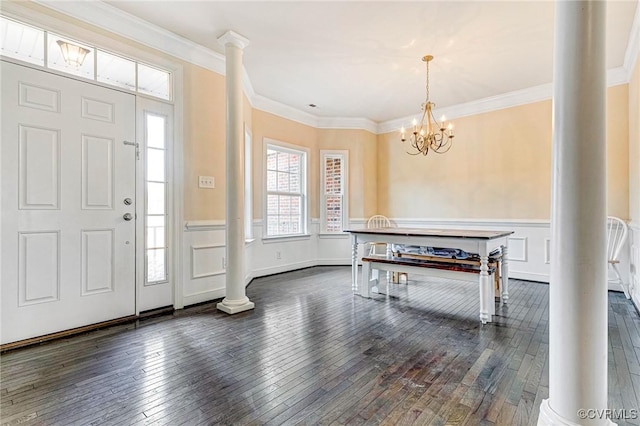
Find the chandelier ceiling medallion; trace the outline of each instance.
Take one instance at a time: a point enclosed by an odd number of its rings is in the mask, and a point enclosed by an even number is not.
[[[406,153],[413,155],[417,155],[421,154],[425,156],[431,151],[441,154],[447,152],[451,147],[454,136],[452,123],[446,124],[444,115],[441,117],[440,122],[436,121],[433,113],[434,103],[430,101],[429,86],[429,64],[433,57],[432,55],[426,55],[422,59],[426,64],[426,100],[422,105],[422,117],[419,125],[415,118],[412,124],[413,128],[409,138],[411,150]],[[403,143],[407,140],[404,126],[401,129],[401,139]]]

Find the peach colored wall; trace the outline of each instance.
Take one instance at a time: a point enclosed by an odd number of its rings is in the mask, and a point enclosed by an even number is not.
[[[319,153],[317,147],[317,129],[282,117],[259,110],[253,109],[252,113],[253,183],[253,218],[263,218],[264,184],[264,150],[264,137],[309,149],[308,166],[308,173],[309,177],[308,184],[309,212],[310,217],[318,218],[318,169]]]
[[[226,110],[225,77],[211,71],[192,65],[184,67],[184,197],[184,220],[225,220],[226,189]],[[215,189],[205,189],[197,187],[199,175],[211,176],[215,178]],[[251,129],[252,119],[251,106],[247,98],[243,95],[243,109],[244,123]]]
[[[354,218],[365,218],[377,213],[377,147],[377,139],[376,135],[364,130],[320,129],[318,133],[318,150],[349,150],[349,187],[348,191],[349,201],[349,217]]]
[[[635,68],[632,74],[628,88],[629,100],[629,177],[629,218],[634,221],[640,221],[640,56],[636,62]]]
[[[455,143],[448,153],[441,155],[430,153],[427,157],[407,155],[398,133],[378,135],[378,205],[380,213],[392,217],[419,218],[534,219],[550,219],[551,161],[551,101],[549,100],[457,119]],[[608,89],[607,108],[608,172],[608,204],[610,213],[626,218],[628,210],[628,156],[626,84]]]
[[[202,68],[192,65],[183,69],[184,111],[184,220],[222,220],[225,216],[225,121],[225,80],[223,76]],[[199,175],[214,176],[216,189],[206,189],[198,188],[198,179]]]
[[[606,117],[607,151],[607,214],[625,219],[629,218],[629,140],[629,107],[628,84],[610,87],[607,92]]]

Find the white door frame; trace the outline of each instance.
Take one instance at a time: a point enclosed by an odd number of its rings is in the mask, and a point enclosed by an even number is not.
[[[173,83],[173,105],[174,109],[173,138],[173,153],[170,166],[172,178],[171,187],[173,195],[173,203],[171,207],[171,244],[170,249],[173,253],[172,261],[169,266],[172,271],[172,276],[174,289],[174,309],[180,309],[184,308],[183,281],[184,249],[183,251],[184,225],[183,204],[184,200],[183,127],[183,65],[167,57],[156,54],[150,49],[139,48],[132,43],[127,43],[95,32],[37,10],[28,4],[21,4],[17,2],[4,2],[2,6],[2,14],[58,34],[89,43],[99,48],[118,53],[134,59],[161,67],[171,72]],[[52,73],[117,90],[122,90],[115,87],[101,84],[67,74],[56,72],[33,64],[2,57],[5,60]],[[136,259],[136,268],[144,268],[144,259]],[[136,300],[136,312],[139,305]],[[135,226],[141,226],[142,221]],[[136,286],[142,284],[136,281]]]

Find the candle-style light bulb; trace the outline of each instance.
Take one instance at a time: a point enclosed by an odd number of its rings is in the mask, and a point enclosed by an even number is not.
[[[451,123],[449,123],[448,128],[449,133],[449,137],[453,137],[454,134],[453,129],[453,124]]]
[[[414,118],[412,121],[413,128],[413,132],[416,133],[417,131],[417,120]]]
[[[401,130],[401,139],[404,140],[405,140],[405,129],[402,125]]]
[[[441,125],[440,126],[441,130],[444,130],[445,128],[445,122],[446,120],[445,115],[442,115],[440,121],[441,121]]]

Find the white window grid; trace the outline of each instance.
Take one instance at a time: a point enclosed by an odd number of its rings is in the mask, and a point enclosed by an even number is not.
[[[146,184],[145,207],[145,284],[150,285],[168,282],[168,252],[169,252],[167,231],[168,223],[168,216],[167,212],[168,206],[167,161],[167,117],[161,114],[145,111],[144,115],[145,137],[145,180]],[[162,124],[163,144],[150,143],[149,124],[149,118],[160,120]],[[151,186],[162,187],[162,206],[158,205],[151,206],[149,202],[150,198],[149,190]],[[149,161],[162,158],[163,167],[158,171],[150,173]],[[159,264],[157,257],[159,252],[161,257]],[[154,257],[153,263],[149,260]],[[159,265],[163,267],[159,270]]]
[[[305,235],[307,231],[307,152],[287,146],[287,144],[267,143],[265,151],[265,199],[265,221],[264,232],[266,237],[281,237]],[[297,170],[290,165],[286,167],[277,163],[278,159],[287,156],[290,160],[295,157],[298,165]],[[275,165],[269,161],[270,155],[276,155],[277,159]],[[289,182],[285,186],[284,182]]]
[[[321,150],[320,155],[320,160],[321,186],[320,190],[321,198],[321,233],[341,233],[347,227],[348,213],[347,197],[348,179],[348,151],[340,150],[333,151]]]
[[[0,15],[3,32],[0,36],[1,44],[0,55],[15,60],[31,64],[46,69],[71,75],[110,86],[169,101],[173,100],[173,78],[172,73],[159,67],[135,60],[59,34],[55,34],[42,28],[6,16]],[[81,67],[77,68],[61,63],[53,59],[59,57],[56,40],[61,40],[75,44],[89,50],[89,54]],[[132,63],[125,68],[132,68],[133,75],[122,75],[122,67],[110,77],[105,76],[104,69],[100,73],[99,69],[107,56],[112,61],[122,64]],[[150,76],[147,80],[143,76]]]

